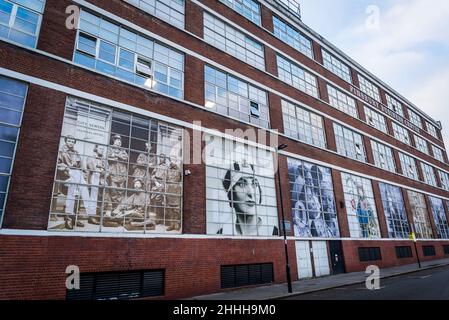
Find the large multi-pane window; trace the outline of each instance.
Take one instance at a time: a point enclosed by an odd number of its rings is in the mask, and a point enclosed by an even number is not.
[[[449,239],[449,227],[445,210],[443,200],[438,198],[433,197],[429,197],[429,199],[430,203],[435,224],[437,231],[438,238],[443,239]]]
[[[437,182],[435,172],[433,167],[425,163],[421,162],[421,166],[423,174],[424,182],[435,187],[437,187]]]
[[[183,160],[182,161],[183,130],[163,122],[79,99],[71,97],[67,99],[57,162],[50,215],[48,226],[49,230],[99,232],[180,233],[182,228]]]
[[[392,125],[394,133],[394,137],[400,141],[406,144],[410,145],[411,143],[409,132],[408,130],[394,122],[393,121]]]
[[[281,80],[301,91],[302,91],[318,99],[318,89],[317,80],[315,76],[308,72],[303,69],[294,63],[278,55],[277,57],[278,73],[280,80]]]
[[[351,73],[349,67],[340,60],[338,59],[333,55],[326,51],[327,50],[322,49],[322,54],[324,63],[324,67],[344,80],[350,83],[352,83]]]
[[[416,159],[413,158],[401,152],[399,152],[399,157],[401,164],[402,171],[405,176],[411,179],[419,181],[419,176]]]
[[[426,140],[422,138],[417,135],[414,135],[416,148],[420,151],[426,154],[430,153],[429,152],[429,150],[428,145]]]
[[[419,128],[422,129],[423,127],[421,119],[421,116],[412,110],[410,109],[408,109],[409,116],[410,120],[411,123],[415,125]]]
[[[245,236],[279,236],[279,225],[274,174],[274,160],[272,152],[215,136],[208,135],[205,137],[206,143],[205,152],[206,174],[206,213],[207,234],[212,235]]]
[[[444,158],[444,154],[442,149],[433,145],[432,144],[432,149],[435,160],[436,159],[442,162],[445,162]]]
[[[358,176],[342,173],[342,181],[348,220],[350,232],[352,238],[381,238],[378,219],[373,190],[371,181]]]
[[[408,221],[401,189],[397,187],[383,183],[380,183],[380,188],[382,201],[386,219],[389,236],[391,238],[396,238],[405,239],[409,237],[410,229]]]
[[[438,139],[438,136],[436,127],[428,122],[426,122],[427,127],[427,131],[432,137],[433,135],[433,137]]]
[[[359,134],[338,124],[334,123],[334,131],[336,140],[337,148],[337,152],[341,155],[353,159],[361,161],[366,162],[366,156],[365,149],[362,136]]]
[[[267,128],[269,128],[269,113],[267,92],[260,89],[246,82],[206,65],[205,70],[205,94],[206,108],[237,119]]]
[[[265,66],[264,50],[263,45],[222,21],[207,13],[204,13],[204,40],[210,44],[222,50],[238,59],[243,61],[254,67],[264,70]]]
[[[75,62],[85,66],[130,82],[176,98],[183,98],[184,61],[184,55],[161,44],[155,42],[136,33],[82,10],[81,15],[77,43],[74,58]]]
[[[391,148],[373,140],[371,140],[371,142],[373,153],[375,164],[378,167],[385,170],[392,172],[396,172],[396,166],[392,148]]]
[[[394,112],[402,117],[404,117],[404,113],[402,104],[397,100],[391,96],[387,94],[386,96],[387,102],[387,107]]]
[[[38,36],[43,14],[45,5],[45,0],[0,0],[0,38],[7,39],[29,47],[35,48],[37,43]]]
[[[258,2],[253,0],[219,0],[222,2],[227,5],[240,14],[244,16],[248,19],[254,23],[258,25],[261,25],[261,17],[260,6]]]
[[[367,120],[368,125],[369,125],[384,133],[388,133],[385,117],[381,114],[368,107],[365,106],[366,122]]]
[[[179,28],[184,28],[185,13],[185,0],[123,0],[141,9],[146,12],[163,20]]]
[[[446,190],[447,191],[449,191],[449,173],[439,170],[439,175],[442,186],[442,188]]]
[[[370,81],[368,80],[364,77],[359,74],[358,77],[359,82],[361,90],[370,97],[379,102],[380,102],[380,97],[379,88]]]
[[[19,132],[22,120],[22,116],[27,92],[27,85],[23,83],[4,77],[0,77],[0,228],[4,210],[6,203],[7,194],[14,161],[16,145],[18,140]]]
[[[322,117],[292,103],[282,100],[282,109],[284,125],[284,133],[288,136],[306,143],[322,148],[326,148],[326,142],[324,125]]]
[[[311,59],[313,58],[312,42],[297,30],[279,18],[273,15],[274,35],[279,39],[288,44]]]
[[[288,167],[291,196],[291,204],[295,236],[302,238],[336,238],[340,235],[336,210],[331,169],[302,161],[296,159],[288,158]]]
[[[433,239],[433,233],[429,217],[428,209],[425,200],[424,195],[416,192],[411,191],[407,191],[410,204],[413,216],[414,229],[416,237],[419,239]]]
[[[329,94],[330,105],[339,110],[355,118],[358,118],[358,113],[355,100],[348,95],[330,85],[327,85],[328,94]]]

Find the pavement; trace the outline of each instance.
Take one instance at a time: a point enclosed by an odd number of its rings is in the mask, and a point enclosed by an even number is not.
[[[223,301],[240,300],[267,300],[284,299],[306,294],[338,288],[360,284],[364,284],[369,275],[364,272],[356,272],[317,278],[297,281],[292,284],[293,293],[288,293],[287,288],[287,284],[273,284],[268,286],[264,286],[245,288],[228,291],[207,295],[193,297],[187,300],[219,300]],[[435,261],[421,262],[423,268],[419,269],[418,264],[413,264],[396,267],[380,269],[380,278],[383,279],[429,270],[442,267],[449,265],[449,258]]]

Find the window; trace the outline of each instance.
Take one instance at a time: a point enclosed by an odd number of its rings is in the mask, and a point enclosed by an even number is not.
[[[329,85],[327,85],[328,93],[329,95],[330,105],[339,110],[355,118],[358,118],[358,111],[357,109],[355,100],[349,96]]]
[[[210,235],[243,236],[263,236],[267,237],[279,235],[277,202],[274,175],[274,162],[273,155],[270,151],[259,149],[233,141],[214,136],[207,135],[205,139],[206,143],[205,152],[206,174],[206,232]]]
[[[435,138],[439,139],[438,138],[438,135],[436,127],[428,122],[426,122],[427,128],[428,133]]]
[[[367,120],[368,125],[369,125],[384,133],[388,134],[388,132],[386,124],[386,120],[384,116],[377,112],[372,109],[365,106],[366,122]]]
[[[423,163],[421,163],[421,166],[423,173],[424,182],[432,186],[437,187],[437,182],[435,172],[433,167],[427,164]]]
[[[352,83],[351,73],[349,67],[340,60],[338,59],[333,55],[326,51],[327,50],[322,49],[322,54],[324,63],[324,67],[344,80],[350,83]]]
[[[445,210],[443,200],[438,198],[433,197],[429,197],[430,204],[432,211],[433,218],[434,220],[437,233],[439,239],[449,239],[449,227]]]
[[[381,251],[379,247],[375,247],[373,248],[358,248],[359,258],[360,262],[377,261],[382,260],[381,253]]]
[[[338,154],[352,159],[361,161],[366,163],[366,156],[365,149],[362,136],[361,135],[338,124],[334,123],[334,130],[336,141]]]
[[[103,19],[83,11],[81,13],[77,44],[74,56],[74,62],[135,84],[177,98],[183,98],[184,56],[180,53]]]
[[[436,255],[435,248],[434,246],[424,246],[422,247],[424,256],[434,256]]]
[[[284,124],[284,133],[288,136],[294,139],[322,148],[326,148],[326,142],[323,118],[320,116],[298,106],[284,100],[282,100],[282,108]]]
[[[380,102],[380,97],[379,88],[376,86],[371,82],[359,74],[358,77],[361,91],[368,95],[370,97],[379,102]]]
[[[58,156],[48,229],[52,231],[105,232],[121,233],[125,232],[144,233],[181,233],[182,225],[183,159],[182,155],[183,129],[159,121],[70,97],[67,100]]]
[[[318,99],[318,92],[317,81],[316,77],[306,71],[297,65],[282,57],[278,55],[277,60],[279,79],[294,87],[299,90],[304,92]]]
[[[391,238],[407,239],[410,233],[410,229],[408,221],[402,194],[401,189],[398,187],[382,183],[380,183],[381,196],[388,228],[389,236]]]
[[[224,51],[238,59],[241,60],[258,69],[265,70],[265,62],[263,45],[259,43],[225,23],[211,15],[207,13],[204,13],[204,40],[208,43],[217,48]]]
[[[276,37],[310,58],[313,59],[312,42],[297,30],[279,18],[275,16],[273,16],[274,33],[275,37]]]
[[[433,145],[432,144],[432,149],[435,160],[436,159],[442,162],[445,162],[443,150]]]
[[[410,141],[409,131],[403,127],[394,122],[392,122],[392,125],[394,133],[394,137],[400,141],[406,144],[411,145],[411,139]]]
[[[441,180],[442,187],[444,190],[449,191],[449,174],[446,172],[439,170],[440,182]]]
[[[338,238],[340,235],[336,210],[331,169],[291,158],[288,158],[288,167],[291,196],[291,203],[295,236],[301,238]]]
[[[184,18],[185,4],[185,0],[123,0],[141,9],[146,12],[163,20],[179,28],[183,29],[185,17]]]
[[[15,156],[15,152],[22,120],[22,116],[28,87],[24,83],[0,76],[0,229],[4,210],[6,205],[7,195]]]
[[[249,0],[219,0],[222,2],[227,5],[240,14],[244,16],[248,19],[254,23],[258,25],[261,25],[261,16],[260,7],[257,1]]]
[[[387,94],[386,93],[387,104],[388,108],[394,112],[402,117],[404,117],[404,113],[402,104],[397,100],[391,96]]]
[[[449,245],[444,245],[443,247],[444,253],[445,255],[449,255]]]
[[[401,164],[402,171],[405,176],[411,179],[418,181],[420,180],[419,178],[418,167],[417,169],[416,159],[413,158],[403,153],[399,152],[399,156]]]
[[[266,264],[236,265],[226,266],[221,266],[221,288],[224,289],[233,288],[256,285],[266,284],[275,282],[274,281],[273,263],[268,263]]]
[[[410,120],[410,122],[419,128],[422,129],[423,127],[422,123],[421,118],[417,113],[410,109],[408,109],[409,116]]]
[[[260,126],[264,128],[269,128],[269,112],[267,92],[262,90],[232,76],[205,65],[205,94],[206,108],[231,117]]]
[[[427,142],[425,139],[423,139],[416,135],[414,135],[416,147],[418,150],[426,154],[429,154],[429,150]]]
[[[67,300],[113,300],[134,299],[148,297],[163,296],[165,287],[165,274],[164,270],[151,270],[149,271],[135,271],[121,272],[99,273],[84,273],[80,274],[80,288],[73,290],[67,290]]]
[[[433,239],[433,233],[429,217],[428,210],[425,199],[423,194],[418,193],[411,191],[407,191],[410,204],[413,216],[413,220],[415,231],[416,238],[421,239]]]
[[[358,176],[342,173],[342,178],[343,190],[345,198],[345,204],[348,220],[350,232],[352,238],[380,238],[380,232],[377,213],[371,181]]]
[[[0,38],[7,39],[20,44],[24,45],[28,47],[35,48],[37,43],[37,39],[44,10],[45,4],[45,0],[0,0]]]
[[[403,246],[399,247],[396,247],[396,255],[398,259],[412,258],[413,256],[412,251],[410,246]]]
[[[385,170],[396,173],[396,167],[395,160],[393,154],[393,150],[389,147],[386,146],[373,140],[371,140],[371,142],[373,153],[375,164],[378,167]]]

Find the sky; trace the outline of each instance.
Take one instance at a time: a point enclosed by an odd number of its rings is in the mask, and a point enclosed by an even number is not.
[[[300,0],[303,22],[320,34],[398,92],[434,119],[442,122],[445,144],[449,148],[449,0]]]

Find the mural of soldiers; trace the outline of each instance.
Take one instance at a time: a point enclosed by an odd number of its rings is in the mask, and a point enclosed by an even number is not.
[[[180,220],[180,211],[181,207],[180,198],[182,190],[180,183],[182,181],[182,177],[180,169],[175,162],[171,161],[167,176],[166,200],[167,204],[166,215],[166,220],[168,220],[166,223],[167,228],[166,231],[171,231],[175,230],[178,231],[181,229]]]
[[[128,153],[122,148],[122,139],[120,135],[115,135],[113,138],[113,147],[110,148],[108,153],[109,173],[108,180],[109,178],[109,186],[112,188],[126,188],[127,174],[128,174],[127,163],[129,158]],[[109,200],[114,203],[119,203],[122,201],[124,192],[116,189],[109,190]],[[112,210],[116,209],[113,206]]]
[[[165,154],[161,154],[159,164],[155,168],[151,177],[151,181],[152,185],[151,190],[152,194],[150,199],[152,206],[157,206],[156,211],[156,217],[159,222],[164,219],[164,211],[165,201],[163,193],[165,192],[165,186],[167,175],[167,171],[169,167],[167,163],[167,158]]]
[[[99,186],[105,186],[106,182],[106,168],[107,164],[104,155],[104,146],[96,145],[95,146],[93,151],[96,157],[93,158],[89,158],[86,164],[89,171],[89,184],[91,185],[90,194],[90,206],[88,210],[88,215],[93,216],[97,214],[96,210],[98,199]],[[89,217],[89,223],[99,225],[99,220],[95,217]]]
[[[82,160],[79,152],[75,149],[76,141],[74,137],[70,135],[64,138],[65,143],[58,155],[58,163],[57,167],[60,175],[69,178],[64,181],[68,183],[67,187],[68,187],[65,209],[65,213],[69,215],[74,215],[75,197],[78,189],[82,200],[87,204],[90,199],[90,197],[87,186],[82,165]],[[66,220],[66,228],[73,229],[73,220],[67,217]],[[84,227],[84,224],[77,220],[77,227]]]

